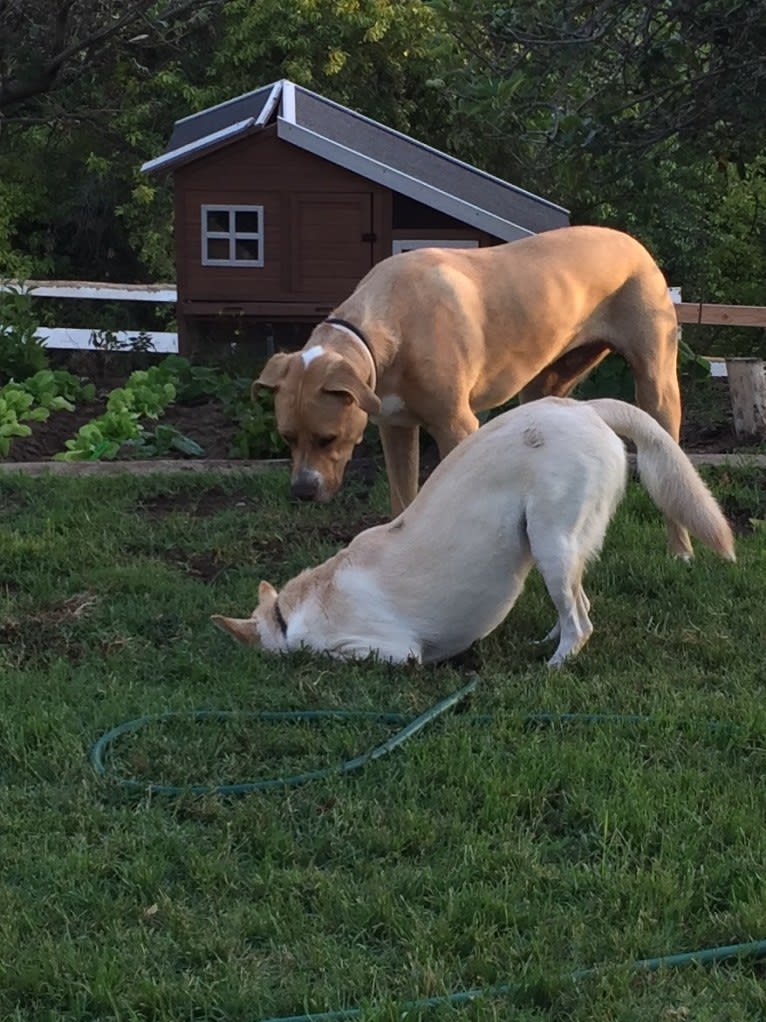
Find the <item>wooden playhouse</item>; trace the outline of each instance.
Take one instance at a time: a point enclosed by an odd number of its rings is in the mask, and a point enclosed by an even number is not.
[[[570,223],[566,209],[492,176],[284,79],[178,121],[164,153],[141,168],[151,174],[172,173],[174,182],[179,348],[186,355],[210,338],[260,340],[267,355],[276,335],[282,344],[291,337],[279,325],[303,324],[291,335],[296,343],[349,292],[374,264],[395,253],[424,245],[481,246],[512,240]]]

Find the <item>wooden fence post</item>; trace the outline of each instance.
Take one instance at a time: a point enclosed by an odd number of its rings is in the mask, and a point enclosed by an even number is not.
[[[743,439],[766,439],[766,361],[751,357],[727,358],[726,363],[736,436]]]

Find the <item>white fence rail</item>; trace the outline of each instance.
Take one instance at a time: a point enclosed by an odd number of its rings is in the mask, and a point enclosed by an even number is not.
[[[85,328],[51,328],[41,327],[36,330],[36,335],[47,348],[66,350],[95,350],[94,337],[104,332]],[[178,352],[178,335],[174,332],[146,331],[132,330],[111,331],[119,347],[129,348],[132,342],[139,336],[148,337],[151,342],[151,350],[160,353],[169,354]]]
[[[177,291],[174,285],[167,284],[147,285],[137,285],[79,281],[46,281],[30,280],[23,282],[0,282],[0,291],[21,291],[35,298],[45,298],[149,302],[155,304],[174,304],[177,300]],[[81,350],[95,350],[94,339],[105,332],[96,328],[38,327],[36,334],[46,347],[54,349]],[[127,330],[111,331],[118,345],[128,347],[139,334],[151,341],[152,350],[162,354],[176,353],[178,349],[178,335],[174,332]]]

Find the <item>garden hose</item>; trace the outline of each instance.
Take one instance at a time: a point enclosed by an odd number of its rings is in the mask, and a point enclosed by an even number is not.
[[[110,778],[121,786],[146,793],[173,796],[188,794],[199,795],[237,795],[283,787],[295,786],[326,777],[350,773],[389,753],[432,721],[468,696],[476,688],[479,679],[474,675],[466,685],[438,702],[412,721],[405,714],[374,711],[330,710],[292,711],[260,711],[250,712],[207,710],[150,715],[125,722],[106,733],[93,746],[90,753],[90,762],[98,774],[105,777],[109,776],[105,763],[105,752],[119,737],[139,730],[148,724],[182,718],[201,721],[210,720],[250,719],[271,722],[307,722],[363,720],[389,724],[405,724],[398,732],[371,750],[336,765],[293,775],[232,784],[214,785],[191,784],[179,786],[140,781],[132,778]]]
[[[237,795],[283,787],[297,786],[313,780],[350,773],[386,755],[471,694],[480,681],[474,674],[466,684],[409,722],[404,714],[392,712],[341,710],[286,711],[261,711],[249,712],[206,710],[148,715],[125,722],[105,733],[91,748],[90,761],[97,774],[131,790],[170,796],[193,794]],[[121,736],[138,731],[148,724],[182,718],[194,720],[252,719],[276,723],[363,720],[402,726],[394,735],[369,751],[335,765],[292,775],[231,784],[216,785],[190,784],[179,786],[112,777],[105,764],[105,753]],[[628,963],[580,968],[569,974],[569,979],[576,982],[605,972],[607,968],[627,968],[632,972],[649,972],[691,965],[708,965],[731,960],[755,959],[766,956],[766,940],[757,940],[640,959]],[[511,996],[517,988],[511,982],[403,1002],[396,1007],[399,1013],[442,1006],[459,1006],[481,999],[492,999]],[[583,723],[587,724],[614,723],[633,725],[650,722],[652,718],[646,715],[541,712],[526,714],[524,723]],[[265,1018],[259,1022],[339,1022],[360,1017],[366,1009],[358,1006],[341,1009]],[[490,715],[472,715],[468,720],[472,723],[490,723]],[[721,725],[711,721],[705,727],[716,731]]]
[[[728,945],[637,960],[628,965],[630,972],[646,972],[657,971],[663,968],[676,968],[687,965],[706,965],[734,959],[756,958],[766,956],[766,940]],[[510,982],[404,1002],[397,1005],[397,1012],[401,1015],[410,1011],[449,1005],[457,1007],[481,999],[496,999],[513,994],[516,989]],[[259,1022],[339,1022],[343,1020],[359,1018],[366,1009],[357,1007],[321,1012],[309,1012],[305,1014],[264,1018]],[[579,969],[570,974],[569,978],[574,981],[585,979],[606,972],[606,966]]]

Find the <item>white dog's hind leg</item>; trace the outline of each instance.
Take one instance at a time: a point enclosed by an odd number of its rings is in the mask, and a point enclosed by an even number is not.
[[[548,535],[541,544],[536,544],[534,537],[530,537],[536,562],[558,614],[558,621],[549,634],[549,639],[558,639],[558,645],[548,664],[552,667],[561,665],[566,658],[574,655],[585,645],[593,630],[588,614],[589,602],[582,587],[582,578],[586,561],[572,537]]]
[[[592,628],[588,615],[590,607],[590,602],[581,585],[575,599],[577,613],[580,626],[585,631]],[[561,625],[558,619],[549,632],[541,640],[534,640],[536,645],[540,645],[559,640],[561,632]]]
[[[587,642],[594,629],[578,593],[577,595],[569,594],[570,599],[565,601],[560,610],[558,626],[559,642],[556,650],[548,662],[549,667],[558,667],[568,658],[579,652]]]

